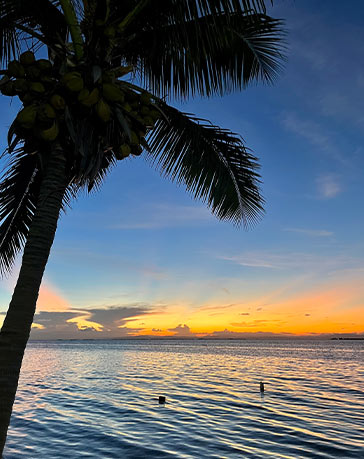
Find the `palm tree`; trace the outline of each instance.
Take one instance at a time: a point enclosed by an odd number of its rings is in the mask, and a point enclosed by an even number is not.
[[[10,271],[17,253],[24,247],[20,273],[0,335],[0,456],[4,446],[24,352],[30,332],[41,282],[55,234],[60,213],[81,189],[98,187],[112,167],[127,157],[134,158],[143,153],[166,176],[183,185],[198,199],[204,200],[217,217],[248,225],[263,213],[263,200],[259,191],[258,163],[238,135],[168,105],[169,98],[185,99],[189,97],[222,95],[258,80],[272,82],[279,70],[282,57],[282,22],[268,17],[263,0],[31,0],[0,0],[0,58],[2,66],[0,88],[3,95],[20,98],[23,106],[8,131],[7,165],[0,186],[0,268],[3,273]]]

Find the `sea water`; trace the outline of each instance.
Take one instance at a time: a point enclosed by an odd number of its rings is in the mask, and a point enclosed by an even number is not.
[[[26,352],[4,458],[50,459],[55,458],[151,458],[275,458],[279,459],[320,458],[364,458],[364,341],[287,341],[163,340],[115,340],[111,341],[77,341],[31,342]],[[158,396],[166,396],[166,404],[159,404]],[[265,386],[264,394],[259,391],[261,380]]]

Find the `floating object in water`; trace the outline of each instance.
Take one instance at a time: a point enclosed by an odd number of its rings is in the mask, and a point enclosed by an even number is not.
[[[166,397],[164,396],[159,396],[159,404],[164,404],[166,401]]]
[[[261,380],[260,385],[260,392],[263,393],[265,389],[264,388],[264,384]]]

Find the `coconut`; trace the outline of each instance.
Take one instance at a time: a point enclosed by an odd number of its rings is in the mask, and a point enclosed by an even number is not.
[[[27,66],[32,65],[35,61],[35,57],[34,53],[30,51],[26,51],[20,55],[20,62],[22,65]]]
[[[97,88],[94,88],[90,93],[87,89],[88,94],[84,93],[81,99],[80,98],[80,94],[81,94],[83,90],[80,93],[78,98],[81,104],[87,107],[91,107],[91,106],[96,104],[99,100],[100,99],[99,92]]]
[[[37,118],[42,122],[46,122],[55,118],[56,117],[56,113],[54,109],[49,103],[42,105],[38,108],[37,113]]]
[[[133,145],[131,146],[132,154],[136,156],[140,156],[143,150],[143,148],[139,145]]]
[[[26,80],[22,78],[18,78],[20,79],[16,79],[13,83],[14,90],[18,93],[25,93],[28,89],[28,84]]]
[[[31,91],[37,94],[42,94],[45,92],[45,88],[43,84],[39,82],[31,82],[29,86]]]
[[[53,94],[50,99],[50,102],[53,107],[57,110],[64,110],[66,103],[64,98],[58,94]]]
[[[14,96],[17,94],[14,87],[14,82],[10,81],[8,81],[8,82],[1,86],[0,90],[3,95],[8,96]]]
[[[77,98],[79,102],[81,102],[89,97],[90,93],[88,89],[87,88],[83,88],[79,93]]]
[[[26,106],[30,104],[34,101],[35,97],[34,94],[33,94],[29,92],[25,92],[27,93],[19,94],[19,98],[23,103],[24,106]]]
[[[120,102],[120,103],[124,101],[124,94],[119,88],[117,85],[109,83],[104,83],[102,86],[102,90],[103,96],[107,101],[112,102]]]
[[[68,72],[64,74],[61,80],[61,83],[64,84],[68,81],[73,79],[76,78],[82,78],[81,74],[80,73],[76,71],[71,71],[73,72]]]
[[[99,118],[104,122],[106,123],[107,122],[111,119],[111,109],[109,105],[102,99],[100,99],[97,104],[96,107],[96,113]]]
[[[54,141],[57,137],[59,133],[59,128],[57,123],[55,121],[50,128],[42,130],[39,131],[39,134],[42,139],[46,141]]]
[[[73,77],[75,78],[69,79],[64,83],[64,85],[69,91],[74,92],[79,92],[83,89],[84,85],[84,83],[83,79],[78,77]]]
[[[31,129],[34,125],[36,120],[37,110],[37,109],[36,105],[32,104],[22,109],[18,114],[16,118],[17,123],[23,128],[27,129]]]
[[[135,131],[131,131],[131,137],[130,141],[131,145],[138,145],[140,142],[140,140],[138,136]]]
[[[36,61],[36,63],[37,67],[42,71],[40,72],[50,73],[52,72],[53,66],[51,62],[49,60],[45,59],[40,59]]]
[[[131,154],[131,148],[128,144],[124,144],[119,147],[119,148],[114,150],[114,153],[117,160],[122,160],[127,157]]]
[[[41,74],[41,70],[36,66],[35,65],[31,65],[26,68],[26,77],[30,79],[31,80],[36,81],[40,78]]]
[[[10,61],[8,65],[7,74],[11,77],[19,78],[23,78],[25,76],[25,72],[24,68],[22,64],[15,60],[11,61]]]
[[[40,77],[40,81],[44,84],[49,87],[52,86],[54,86],[55,82],[55,81],[51,76],[45,75],[41,75]]]

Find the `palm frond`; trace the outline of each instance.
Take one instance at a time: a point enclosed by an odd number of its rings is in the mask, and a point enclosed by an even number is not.
[[[12,2],[0,1],[0,64],[8,61],[15,57],[19,53],[20,47],[20,43],[18,34],[13,22],[8,20],[11,13],[10,7]]]
[[[225,129],[220,128],[190,114],[184,113],[160,101],[159,105],[166,117],[159,120],[148,140],[151,152],[146,154],[163,174],[180,184],[184,184],[194,197],[206,202],[216,216],[223,220],[231,220],[237,224],[242,223],[246,226],[258,219],[263,212],[263,205],[264,201],[259,191],[259,179],[257,158],[250,153],[239,136]]]
[[[36,156],[24,154],[22,150],[18,150],[16,154],[11,158],[8,169],[2,177],[0,185],[0,270],[2,274],[10,272],[16,256],[23,246],[25,242],[35,209],[40,183],[40,176],[37,166]]]
[[[25,151],[24,144],[12,152],[8,165],[3,175],[0,179],[0,275],[3,275],[11,271],[13,265],[16,257],[25,244],[30,226],[36,209],[42,178],[42,171],[39,162],[39,156],[36,154],[30,154]],[[70,182],[63,197],[62,211],[65,213],[67,208],[71,206],[71,201],[76,198],[79,188]]]
[[[31,37],[36,37],[36,41],[40,41],[48,45],[60,42],[66,38],[67,33],[67,29],[64,17],[57,7],[57,0],[0,0],[0,62],[3,64],[19,53],[22,40]]]
[[[241,89],[253,81],[261,80],[267,82],[272,82],[280,71],[284,58],[283,23],[264,15],[235,13],[231,14],[211,15],[182,23],[158,26],[136,30],[133,37],[123,51],[126,60],[139,68],[144,85],[157,95],[171,94],[181,97],[188,97],[197,94],[204,96],[216,94],[222,95],[235,89]]]
[[[94,191],[98,191],[101,187],[108,174],[113,166],[115,166],[116,162],[115,156],[112,153],[112,151],[108,151],[102,153],[102,159],[98,169],[95,168],[94,172],[88,179],[85,183],[85,188],[86,186],[88,192]]]
[[[145,24],[158,23],[162,25],[177,23],[193,20],[212,14],[218,14],[247,13],[252,12],[256,14],[266,14],[266,3],[274,4],[272,0],[264,1],[266,0],[151,0],[147,1],[143,0],[110,0],[111,19],[115,21],[122,20],[129,14],[139,5],[143,3],[143,8],[138,11],[138,15],[135,18],[134,23]],[[97,3],[104,4],[108,0],[102,0]]]

